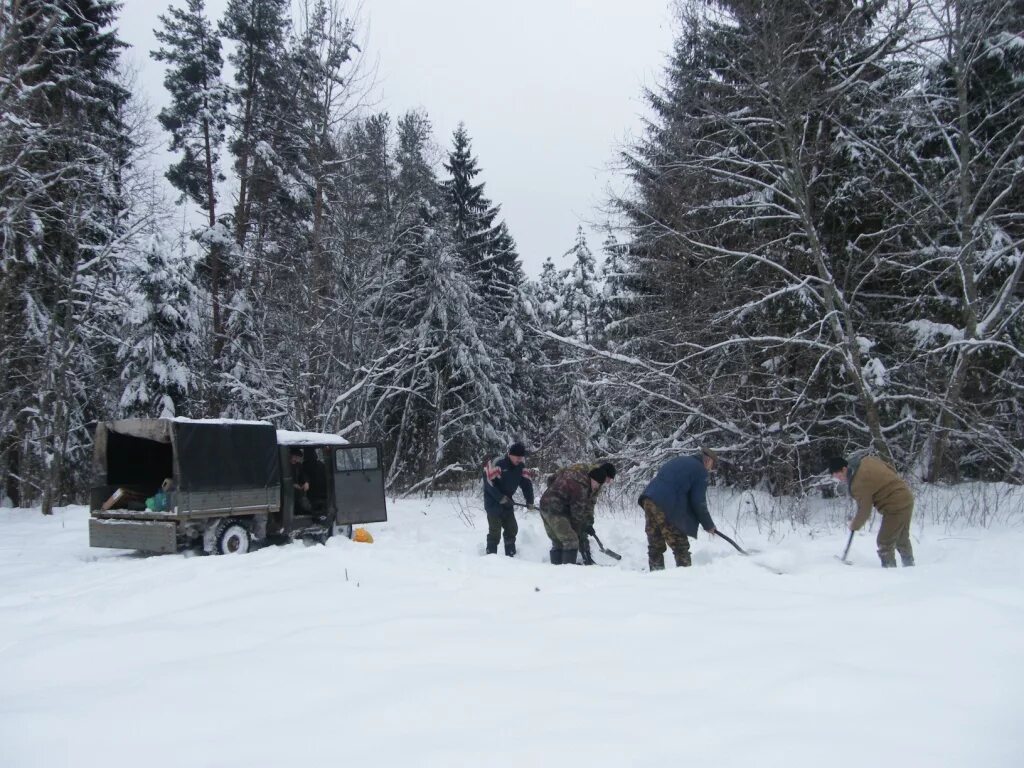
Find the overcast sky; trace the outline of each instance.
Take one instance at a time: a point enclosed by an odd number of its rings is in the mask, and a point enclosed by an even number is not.
[[[366,54],[376,70],[375,108],[397,115],[413,107],[427,110],[442,148],[448,148],[452,131],[460,121],[465,123],[481,166],[488,196],[502,205],[502,213],[518,243],[527,273],[536,277],[546,256],[558,257],[572,246],[577,224],[598,223],[612,176],[608,170],[622,141],[638,132],[640,116],[645,110],[640,92],[658,82],[673,35],[669,0],[365,0],[360,15]],[[166,103],[162,66],[148,58],[156,43],[152,31],[169,2],[162,0],[125,0],[120,25],[121,37],[134,48],[128,55],[141,68],[140,79],[147,99],[157,111]],[[206,0],[210,17],[219,20],[228,0]],[[601,247],[601,234],[588,232],[595,255]]]

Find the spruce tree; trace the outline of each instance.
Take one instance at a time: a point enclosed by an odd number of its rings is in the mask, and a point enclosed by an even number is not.
[[[470,138],[464,125],[460,123],[453,136],[453,144],[444,167],[451,176],[442,183],[447,194],[454,240],[460,256],[474,272],[481,276],[485,289],[490,297],[492,288],[496,290],[501,287],[495,283],[498,276],[492,263],[498,231],[495,223],[499,210],[484,194],[484,183],[475,181],[480,172],[477,161],[472,151]]]
[[[213,342],[212,358],[217,359],[224,341],[222,305],[224,251],[230,244],[228,230],[218,218],[217,185],[224,180],[218,164],[226,130],[228,92],[221,79],[222,61],[220,39],[206,15],[205,0],[186,0],[185,8],[169,7],[168,14],[159,16],[161,27],[154,32],[162,47],[150,54],[168,67],[163,84],[171,96],[171,104],[159,113],[158,118],[162,126],[171,135],[170,150],[180,154],[180,159],[169,167],[166,177],[181,194],[181,200],[193,202],[207,214],[207,228],[195,234],[207,245],[208,253],[204,277],[210,292]]]
[[[82,319],[94,304],[83,288],[97,274],[110,268],[115,246],[127,232],[127,207],[122,180],[133,147],[121,117],[129,95],[119,81],[118,58],[123,45],[113,27],[119,4],[110,0],[54,0],[7,5],[0,35],[3,125],[0,129],[0,182],[4,203],[0,289],[0,373],[3,465],[9,479],[13,466],[21,478],[21,503],[35,500],[41,487],[43,513],[49,513],[59,497],[70,489],[75,457],[89,444],[83,425],[89,420],[94,391],[83,386],[82,368],[90,363]]]
[[[125,415],[155,418],[168,418],[189,413],[189,400],[195,393],[197,377],[191,367],[200,343],[200,323],[196,312],[193,264],[182,248],[176,248],[159,234],[151,237],[130,277],[138,282],[132,308],[124,314],[123,345],[119,356],[123,365],[121,376],[124,386],[119,405]]]
[[[563,256],[570,262],[564,284],[565,294],[563,298],[565,310],[573,337],[589,345],[597,341],[601,331],[597,326],[598,291],[596,262],[588,246],[582,226],[578,226],[574,245]]]
[[[505,437],[504,431],[511,417],[507,367],[500,350],[494,348],[494,328],[482,323],[479,312],[481,285],[478,273],[464,259],[467,229],[455,221],[450,184],[440,185],[427,157],[429,125],[422,116],[408,116],[400,122],[396,195],[401,214],[398,245],[404,318],[399,347],[402,352],[394,367],[401,374],[394,388],[404,394],[395,415],[396,463],[392,468],[391,481],[408,483],[411,476],[427,476],[432,486],[451,474],[476,470],[480,457]]]
[[[229,59],[235,70],[235,87],[232,93],[234,108],[230,148],[235,160],[235,170],[239,187],[234,220],[236,244],[242,248],[253,234],[253,225],[260,225],[260,215],[273,193],[278,170],[273,129],[279,113],[291,106],[283,97],[290,90],[286,81],[287,71],[286,42],[290,26],[288,0],[230,0],[219,27],[223,37],[234,42],[236,46]]]

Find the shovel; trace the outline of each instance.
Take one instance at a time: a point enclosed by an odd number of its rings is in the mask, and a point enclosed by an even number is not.
[[[854,531],[850,531],[849,537],[845,548],[843,552],[842,556],[836,555],[835,557],[843,563],[852,566],[853,564],[847,560],[847,557],[851,547],[854,535]]]
[[[741,547],[730,537],[716,529],[715,535],[723,539],[731,545],[741,554],[745,556],[749,556],[755,554],[759,554],[759,550],[745,550]]]
[[[605,548],[596,534],[592,532],[588,534],[596,541],[601,552],[616,560],[621,560],[622,556],[612,550]],[[512,504],[517,507],[528,508],[527,505],[516,502]]]
[[[620,560],[623,559],[621,555],[609,549],[606,549],[596,534],[592,530],[589,534],[596,542],[601,552],[616,560]]]
[[[715,534],[730,544],[742,555],[748,557],[759,552],[758,550],[752,550],[748,551],[739,546],[733,539],[716,529]],[[777,575],[785,575],[785,572],[764,563],[759,562],[755,560],[754,564]]]

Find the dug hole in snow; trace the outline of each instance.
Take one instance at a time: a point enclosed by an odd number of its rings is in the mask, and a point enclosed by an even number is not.
[[[918,567],[891,571],[878,568],[873,531],[855,537],[849,569],[834,560],[846,542],[840,521],[850,502],[836,499],[819,517],[796,524],[749,514],[750,497],[713,493],[710,507],[723,531],[762,553],[745,559],[722,540],[697,539],[691,568],[647,572],[642,513],[626,499],[599,512],[596,526],[604,544],[624,556],[618,564],[594,550],[601,567],[550,566],[547,539],[537,514],[519,510],[519,557],[483,556],[486,519],[477,496],[390,501],[387,524],[368,526],[375,544],[333,538],[326,546],[279,545],[236,557],[154,556],[88,548],[87,509],[70,506],[45,519],[35,510],[0,509],[0,766],[11,768],[338,766],[776,766],[790,768],[905,766],[1024,766],[1024,740],[1018,723],[1024,704],[1024,536],[1018,512],[982,528],[935,523],[957,501],[938,494],[919,509],[913,532]]]

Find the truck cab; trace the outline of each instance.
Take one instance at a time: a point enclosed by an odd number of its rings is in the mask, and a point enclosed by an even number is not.
[[[337,532],[350,535],[354,524],[384,522],[387,517],[379,444],[353,444],[334,434],[278,430],[266,421],[167,419],[133,419],[103,422],[97,425],[94,454],[94,480],[90,501],[90,546],[167,553],[198,546],[212,554],[244,553],[260,543],[305,538],[323,541]],[[296,478],[305,480],[302,488],[296,488]]]

